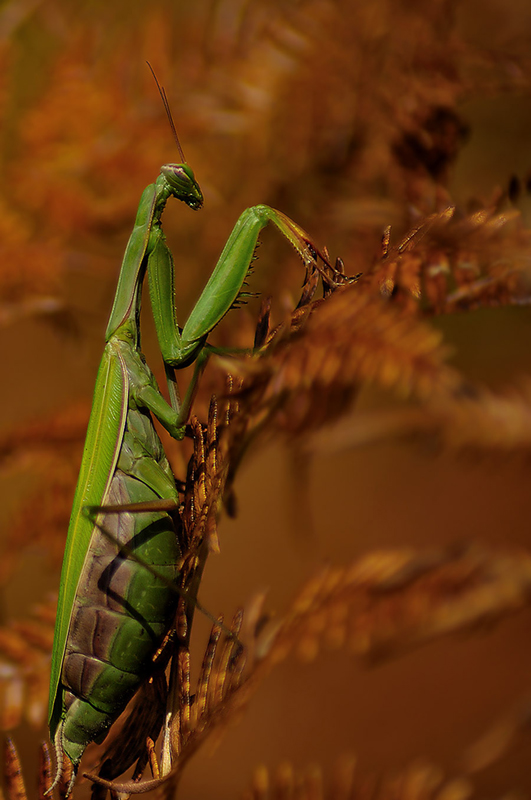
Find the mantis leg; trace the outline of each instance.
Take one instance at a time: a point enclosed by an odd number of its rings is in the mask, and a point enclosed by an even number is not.
[[[186,415],[183,414],[175,382],[168,381],[169,385],[175,387],[174,393],[170,388],[171,406],[164,398],[153,375],[136,350],[122,343],[120,347],[120,354],[126,366],[130,384],[130,392],[136,404],[149,410],[166,429],[174,439],[180,440],[184,437],[187,416],[191,398],[187,406],[185,397]],[[167,377],[171,368],[167,366],[166,371]]]
[[[185,367],[196,358],[203,347],[207,336],[232,306],[241,290],[252,261],[260,232],[269,223],[273,223],[296,250],[307,265],[316,264],[317,254],[328,267],[328,261],[318,253],[306,232],[281,212],[265,205],[258,205],[243,212],[232,231],[215,268],[181,333],[177,322],[174,298],[175,293],[174,268],[173,260],[160,228],[153,229],[148,260],[148,274],[151,300],[159,344],[165,364],[177,368]]]

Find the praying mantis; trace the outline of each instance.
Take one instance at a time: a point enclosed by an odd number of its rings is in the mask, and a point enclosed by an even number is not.
[[[104,739],[108,730],[148,675],[153,657],[174,620],[176,594],[171,585],[178,577],[179,544],[168,509],[180,502],[175,481],[154,426],[152,414],[176,440],[183,439],[195,386],[210,352],[207,337],[237,300],[250,267],[260,231],[271,222],[294,247],[308,267],[316,267],[318,258],[331,267],[302,229],[281,212],[263,204],[245,210],[239,218],[204,289],[181,331],[176,318],[174,262],[162,229],[161,216],[171,196],[195,211],[204,203],[201,190],[182,153],[164,90],[157,82],[181,157],[181,163],[164,164],[156,181],[144,190],[122,263],[98,373],[82,461],[70,519],[62,569],[52,659],[49,704],[49,727],[58,762],[54,787],[61,777],[65,753],[73,764],[75,774],[87,744]],[[158,342],[165,368],[170,402],[166,402],[140,350],[140,314],[142,287],[146,275]],[[179,399],[173,370],[195,364],[195,373],[182,404]],[[130,506],[144,503],[134,514]],[[115,513],[121,505],[128,511]]]

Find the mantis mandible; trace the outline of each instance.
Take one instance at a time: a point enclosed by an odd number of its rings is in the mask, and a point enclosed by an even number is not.
[[[99,367],[82,461],[69,524],[61,578],[52,659],[49,706],[49,727],[57,758],[56,784],[60,778],[65,752],[76,770],[88,743],[101,740],[149,673],[153,656],[173,621],[176,594],[167,584],[178,577],[179,544],[170,515],[164,511],[104,514],[101,507],[167,500],[179,504],[175,480],[152,422],[152,414],[175,439],[183,439],[195,384],[208,353],[207,336],[236,301],[252,261],[260,231],[271,221],[296,249],[308,267],[317,265],[317,255],[329,266],[303,230],[282,213],[262,204],[248,209],[239,217],[211,276],[181,332],[177,322],[175,304],[174,265],[161,225],[161,217],[170,196],[195,210],[202,206],[202,192],[180,148],[164,91],[157,82],[183,162],[163,165],[156,181],[144,190],[122,263],[116,293],[106,333],[104,353]],[[158,341],[166,371],[171,404],[166,401],[140,351],[140,312],[142,287],[146,273]],[[175,387],[173,369],[196,364],[196,373],[182,405]],[[101,509],[96,519],[85,511],[92,506]],[[138,559],[125,557],[121,545],[125,545]]]

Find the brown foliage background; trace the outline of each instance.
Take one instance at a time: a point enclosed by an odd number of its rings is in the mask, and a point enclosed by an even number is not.
[[[363,770],[377,775],[394,773],[419,756],[437,763],[449,774],[462,773],[464,753],[496,719],[512,719],[531,686],[529,614],[508,615],[528,602],[529,414],[529,193],[530,49],[531,18],[526,4],[433,2],[299,0],[263,2],[87,2],[11,0],[0,7],[0,351],[2,355],[1,469],[3,721],[14,733],[27,775],[33,775],[42,716],[51,613],[44,600],[57,586],[64,537],[95,376],[118,269],[142,189],[156,177],[160,164],[176,158],[159,99],[144,61],[149,58],[167,89],[184,150],[205,192],[205,208],[198,215],[170,207],[163,220],[178,269],[178,308],[184,321],[241,210],[258,202],[280,208],[343,260],[348,274],[364,273],[357,285],[317,309],[301,336],[274,344],[269,361],[238,367],[250,393],[241,400],[251,420],[269,419],[269,439],[253,448],[236,475],[237,518],[220,523],[221,554],[210,557],[200,595],[205,607],[228,614],[267,588],[266,607],[300,635],[302,655],[315,655],[315,619],[307,636],[283,617],[301,584],[326,564],[339,568],[372,551],[401,549],[439,553],[454,542],[476,542],[486,549],[457,567],[500,589],[498,612],[465,595],[484,627],[413,650],[431,637],[399,628],[403,618],[417,632],[421,610],[458,591],[460,576],[441,574],[396,604],[368,607],[358,595],[340,601],[357,622],[357,634],[329,636],[338,649],[322,652],[307,666],[290,656],[264,680],[239,724],[229,726],[214,755],[202,747],[184,776],[182,790],[194,796],[242,794],[256,764],[319,762],[328,771],[342,753],[356,753]],[[301,283],[300,262],[274,234],[265,233],[250,288],[272,296],[274,322],[283,322]],[[530,789],[529,737],[522,736],[502,762],[479,772],[474,780],[481,795]],[[250,346],[259,305],[252,303],[229,314],[216,333],[216,343]],[[213,368],[205,377],[196,412],[203,418],[211,391],[223,389],[222,370]],[[315,428],[346,411],[356,398],[355,412],[334,431]],[[144,351],[153,365],[158,361],[147,314]],[[204,649],[207,623],[197,618],[196,662]],[[179,478],[185,475],[185,456],[176,448],[172,462]],[[352,656],[345,642],[359,655],[379,656],[373,669]],[[381,234],[391,224],[389,251],[381,251]],[[367,644],[363,624],[380,632]],[[508,616],[496,627],[484,624],[499,614]]]

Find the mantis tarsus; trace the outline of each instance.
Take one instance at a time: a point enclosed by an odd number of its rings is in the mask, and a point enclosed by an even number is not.
[[[262,204],[246,210],[239,218],[211,276],[181,332],[177,322],[175,306],[174,264],[161,227],[161,217],[169,197],[174,197],[193,209],[202,207],[202,192],[180,149],[183,163],[163,165],[158,179],[143,191],[132,234],[126,247],[96,383],[85,447],[67,536],[61,580],[51,669],[49,724],[58,762],[56,780],[60,777],[64,752],[76,768],[88,743],[101,740],[149,672],[152,657],[172,623],[176,596],[166,579],[176,580],[180,550],[171,517],[165,511],[113,514],[101,512],[96,520],[85,512],[85,508],[167,500],[179,503],[175,482],[151,418],[152,413],[176,440],[183,438],[193,391],[193,381],[181,405],[172,370],[196,363],[196,379],[208,352],[207,336],[236,301],[251,264],[260,231],[271,221],[296,249],[308,266],[316,267],[318,255],[329,266],[303,230],[282,213]],[[140,351],[140,310],[142,286],[146,272],[158,340],[166,371],[171,404],[164,399]],[[118,547],[125,543],[140,559],[124,558]],[[157,571],[144,569],[142,562],[155,567]],[[165,92],[159,88],[169,114]]]

